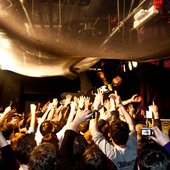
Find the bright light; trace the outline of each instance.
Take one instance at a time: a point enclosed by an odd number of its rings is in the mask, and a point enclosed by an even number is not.
[[[148,9],[145,9],[147,10],[142,9],[134,15],[134,21],[133,28],[135,28],[135,29],[149,21],[151,19],[159,13],[159,12],[155,7],[154,5],[152,6]]]
[[[0,38],[0,46],[4,48],[8,49],[12,46],[11,45],[8,39],[2,38]]]
[[[14,62],[12,61],[11,60],[11,54],[7,51],[1,48],[0,49],[0,61],[1,69],[5,69],[9,68],[7,69],[12,68],[12,66]]]
[[[132,65],[135,69],[138,65],[138,62],[134,61],[132,61]]]
[[[132,67],[132,62],[130,60],[128,63],[129,70],[132,70],[133,66]]]
[[[123,66],[123,71],[126,72],[126,67],[124,63]]]

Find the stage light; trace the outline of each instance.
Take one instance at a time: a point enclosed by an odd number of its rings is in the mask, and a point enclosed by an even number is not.
[[[138,62],[134,61],[132,61],[132,65],[135,69],[138,65]]]
[[[148,9],[142,9],[135,14],[134,17],[134,21],[133,28],[135,28],[135,29],[139,27],[140,26],[141,26],[147,22],[151,19],[156,15],[157,15],[159,11],[158,12],[158,8],[157,10],[154,5],[152,6]]]
[[[132,62],[130,60],[128,63],[129,70],[131,71],[133,69]]]

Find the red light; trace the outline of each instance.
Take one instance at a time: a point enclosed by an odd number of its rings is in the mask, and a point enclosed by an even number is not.
[[[153,5],[154,5],[156,9],[160,9],[163,3],[163,0],[153,0]]]

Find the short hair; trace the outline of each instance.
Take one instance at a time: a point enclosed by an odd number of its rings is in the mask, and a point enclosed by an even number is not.
[[[50,143],[43,143],[35,147],[33,151],[31,152],[28,167],[29,165],[29,170],[59,170],[60,168],[59,164],[60,164],[58,153],[56,150],[54,145]]]
[[[76,160],[81,158],[85,150],[88,145],[87,141],[86,140],[83,135],[79,134],[75,137],[73,147],[73,153]]]
[[[110,136],[114,142],[115,144],[120,145],[125,145],[127,143],[129,136],[129,131],[130,133],[129,126],[126,122],[119,120],[117,120],[113,122],[112,123],[110,126]]]
[[[53,125],[51,121],[49,120],[45,120],[40,126],[40,131],[42,135],[43,136],[44,136],[49,133],[52,132],[53,128]]]
[[[16,126],[11,123],[4,123],[2,129],[1,130],[3,134],[3,135],[7,141],[8,140],[9,140],[11,134],[14,133],[14,127]]]
[[[18,160],[21,164],[23,164],[27,165],[29,161],[29,157],[31,152],[34,148],[36,145],[35,136],[32,132],[31,134],[26,134],[20,137],[19,138],[16,145],[15,150],[16,156]]]
[[[83,166],[83,169],[94,170],[101,170],[105,169],[105,170],[109,169],[108,163],[106,155],[102,152],[98,146],[94,144],[94,145],[88,147],[85,152],[84,152],[82,161],[81,166]]]
[[[88,132],[89,126],[89,122],[87,121],[85,121],[79,124],[79,130],[80,132],[85,133],[87,130]]]
[[[139,153],[138,158],[138,165],[140,169],[141,170],[166,170],[170,169],[170,156],[163,147],[154,142],[147,144],[143,147]]]
[[[65,123],[66,122],[62,120],[60,121],[55,121],[51,122],[53,123],[53,128],[54,128],[53,132],[56,133],[57,133],[64,127]]]
[[[54,145],[58,151],[59,149],[59,141],[57,135],[53,133],[49,133],[45,135],[45,137],[44,135],[42,140],[41,143],[48,142],[54,144]]]

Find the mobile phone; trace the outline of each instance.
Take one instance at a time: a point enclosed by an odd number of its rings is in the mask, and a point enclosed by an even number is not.
[[[150,128],[141,128],[141,132],[142,136],[152,136],[153,134],[153,130]]]

